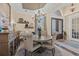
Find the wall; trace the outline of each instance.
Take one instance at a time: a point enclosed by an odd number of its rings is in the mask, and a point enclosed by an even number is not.
[[[9,16],[9,6],[6,2],[6,4],[2,3],[0,3],[0,13],[4,13],[8,18]]]
[[[35,31],[35,21],[34,16],[33,14],[27,13],[17,12],[12,6],[11,10],[12,14],[11,12],[11,17],[12,21],[16,24],[15,26],[15,30],[18,31],[23,31],[27,30],[27,29],[23,28],[25,27],[25,24],[23,24],[17,23],[19,18],[23,18],[25,20],[29,21],[29,23],[33,23],[33,27],[34,27],[33,29],[28,29],[28,30],[32,31]]]
[[[35,18],[34,18],[35,17],[34,14],[31,13],[29,12],[28,13],[17,12],[14,8],[11,9],[12,10],[12,15],[11,16],[12,21],[14,21],[16,23],[15,30],[18,31],[20,30],[20,31],[25,31],[26,29],[24,28],[24,24],[20,24],[16,22],[18,21],[18,18],[22,17],[23,19],[28,20],[29,22],[33,23],[34,29],[32,29],[32,31],[35,31]],[[50,13],[48,13],[46,14],[46,25],[48,26],[46,28],[47,28],[47,33],[48,35],[51,35],[51,16]],[[30,30],[31,30],[31,29]]]
[[[10,8],[8,3],[0,3],[0,27],[8,28],[9,21],[10,19],[10,15],[9,8]],[[3,24],[2,20],[6,20],[5,21]],[[7,29],[6,31],[8,31]],[[4,31],[4,30],[3,29],[3,31]]]
[[[70,6],[67,6],[62,9],[63,17],[64,21],[63,19],[64,23],[63,22],[64,26],[64,31],[66,31],[67,35],[67,39],[72,39],[71,34],[71,30],[72,32],[71,28],[72,28],[71,20],[73,16],[72,17],[68,17],[72,15],[73,15],[78,12],[79,12],[79,4],[74,4],[74,6],[72,7]],[[72,8],[75,8],[74,9],[73,13],[72,11],[71,13]]]
[[[71,4],[62,8],[63,15],[66,16],[79,11],[79,4],[78,3],[74,3],[74,5],[72,7]],[[73,13],[72,11],[73,8]]]
[[[46,20],[47,32],[48,35],[51,35],[51,18],[50,13],[47,13],[46,18]]]
[[[54,11],[47,13],[47,18],[46,16],[47,20],[47,29],[48,35],[51,35],[51,18],[56,18],[63,19],[62,15],[61,14],[60,9],[59,11],[60,15],[58,15],[56,11],[52,12]]]

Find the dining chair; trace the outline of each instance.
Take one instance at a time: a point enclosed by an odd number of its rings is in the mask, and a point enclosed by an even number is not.
[[[27,32],[26,39],[25,41],[24,39],[24,46],[26,50],[28,50],[31,54],[31,56],[33,52],[41,46],[41,45],[34,42],[34,41],[32,40],[37,38],[33,37],[33,34],[29,32],[28,34]]]
[[[51,40],[45,42],[44,47],[48,48],[47,49],[52,51],[52,54],[54,57],[55,53],[55,41],[57,36],[56,33],[53,33]],[[52,36],[47,35],[47,37],[51,37]]]

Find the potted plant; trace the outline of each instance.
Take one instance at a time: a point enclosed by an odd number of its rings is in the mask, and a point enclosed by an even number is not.
[[[64,38],[66,41],[67,38],[67,34],[65,30],[64,32]]]

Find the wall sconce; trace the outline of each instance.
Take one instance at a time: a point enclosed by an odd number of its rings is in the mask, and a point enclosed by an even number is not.
[[[72,2],[71,7],[72,7],[71,12],[74,12],[75,8],[73,7],[74,5]]]
[[[71,5],[72,6],[74,6],[73,2]]]
[[[75,8],[73,8],[72,7],[71,12],[74,12]]]

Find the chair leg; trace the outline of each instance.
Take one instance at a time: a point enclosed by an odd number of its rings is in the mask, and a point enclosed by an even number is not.
[[[29,51],[29,56],[32,56],[33,54],[34,53]]]
[[[25,48],[25,55],[23,56],[27,56],[26,55],[27,50]]]
[[[53,48],[52,50],[52,54],[54,57],[55,53],[55,48]]]

